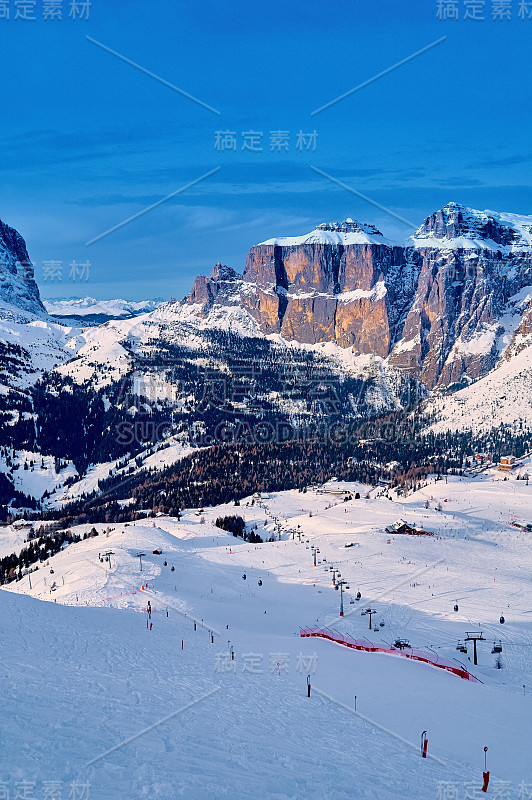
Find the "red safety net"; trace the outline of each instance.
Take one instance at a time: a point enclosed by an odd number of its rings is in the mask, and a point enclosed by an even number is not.
[[[301,637],[317,637],[329,640],[356,650],[368,652],[375,652],[407,658],[425,663],[452,673],[463,679],[481,683],[481,681],[470,673],[465,668],[453,663],[449,660],[442,658],[431,652],[409,647],[405,648],[388,647],[383,644],[374,644],[365,639],[356,639],[348,635],[344,635],[325,628],[306,628],[300,630]]]

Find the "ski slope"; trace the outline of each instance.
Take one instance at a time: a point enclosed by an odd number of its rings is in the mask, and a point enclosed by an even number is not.
[[[488,469],[477,477],[433,482],[407,498],[391,499],[362,485],[332,483],[320,489],[359,491],[361,497],[347,502],[327,491],[288,492],[184,514],[180,520],[164,516],[132,523],[95,525],[100,535],[66,547],[38,570],[0,591],[1,667],[5,679],[0,776],[12,789],[22,780],[35,782],[37,797],[45,781],[74,782],[91,785],[90,798],[323,798],[333,792],[336,798],[439,798],[445,784],[454,784],[458,797],[477,796],[482,783],[483,747],[487,746],[491,781],[488,796],[505,787],[517,798],[521,784],[532,788],[532,765],[529,755],[531,697],[532,595],[529,579],[531,535],[512,526],[513,521],[532,521],[532,487]],[[300,629],[317,625],[382,644],[400,637],[445,659],[457,659],[483,683],[471,683],[429,665],[385,654],[357,652],[331,642],[299,636]],[[281,540],[252,545],[221,531],[212,523],[224,514],[241,514],[261,536],[281,535]],[[477,667],[455,645],[468,631],[483,631]],[[388,535],[383,529],[400,518],[439,535],[431,537]],[[350,584],[344,595],[345,617],[339,618],[339,593],[331,585],[331,563]],[[0,528],[0,549],[20,548],[20,532]],[[420,734],[428,731],[429,759],[419,758]],[[496,669],[492,644],[501,639],[503,669]],[[365,607],[377,609],[371,632]],[[307,698],[307,674],[312,684],[311,699]],[[110,563],[98,556],[112,550]],[[312,546],[319,548],[314,567]]]
[[[529,349],[524,349],[508,361],[504,361],[485,376],[471,385],[452,394],[432,397],[425,402],[425,409],[435,414],[435,421],[429,427],[435,433],[442,433],[448,431],[462,431],[487,432],[502,424],[507,425],[516,430],[528,425],[532,416],[532,395],[530,389],[532,373],[530,354]]]

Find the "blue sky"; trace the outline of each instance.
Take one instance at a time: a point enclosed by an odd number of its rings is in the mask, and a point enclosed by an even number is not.
[[[0,218],[25,236],[43,296],[148,297],[183,297],[197,273],[208,273],[216,260],[242,271],[249,246],[273,236],[305,233],[322,221],[353,218],[374,223],[390,236],[402,238],[412,232],[398,220],[311,170],[312,164],[415,224],[451,199],[478,208],[532,213],[531,56],[532,20],[519,17],[520,0],[511,0],[512,19],[492,19],[494,0],[484,0],[484,20],[464,19],[466,0],[457,0],[459,20],[437,19],[437,0],[356,0],[326,3],[271,0],[263,5],[232,0],[191,3],[162,0],[92,0],[88,19],[69,19],[70,0],[63,0],[63,19],[43,20],[43,0],[35,0],[35,20],[15,19],[17,0],[9,0],[10,20],[0,19],[0,63],[3,77],[0,122],[3,186]],[[217,173],[87,248],[86,242],[219,166]],[[311,112],[444,36],[446,40],[318,114]],[[86,39],[87,35],[221,112],[217,115],[138,70]],[[236,150],[223,152],[214,147],[218,130],[236,132]],[[270,130],[289,131],[289,151],[270,151]],[[262,132],[262,153],[242,149],[243,131]],[[44,280],[43,261],[62,261],[62,281]],[[70,263],[91,262],[88,281],[69,279]],[[316,151],[297,150],[297,134],[317,131]]]

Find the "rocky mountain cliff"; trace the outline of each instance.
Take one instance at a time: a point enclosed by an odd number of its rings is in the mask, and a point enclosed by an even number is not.
[[[91,327],[48,316],[42,307],[23,239],[12,228],[0,227],[0,470],[0,507],[13,501],[34,503],[31,495],[55,504],[98,487],[98,479],[176,462],[187,447],[216,443],[281,441],[318,436],[328,439],[352,425],[412,408],[434,388],[448,390],[427,398],[426,419],[440,430],[494,428],[502,421],[520,432],[530,419],[530,346],[532,342],[532,217],[479,212],[451,204],[427,218],[407,243],[391,243],[373,226],[353,222],[322,224],[305,236],[271,239],[250,249],[243,274],[217,263],[208,277],[198,276],[189,295],[181,301],[171,300],[146,313]],[[91,484],[85,482],[92,465],[100,465]],[[44,480],[35,482],[35,469]]]
[[[476,211],[452,202],[429,216],[410,239],[402,243],[390,242],[375,226],[352,221],[323,223],[304,236],[273,238],[250,248],[243,273],[217,263],[208,277],[198,276],[188,297],[179,303],[171,303],[171,316],[194,328],[232,331],[251,336],[272,335],[307,346],[331,342],[355,356],[378,358],[392,369],[418,378],[427,389],[449,390],[466,386],[486,374],[502,359],[508,359],[529,345],[532,293],[532,217]],[[28,313],[46,317],[23,238],[15,230],[0,222],[0,300],[3,318]],[[65,343],[60,341],[50,357],[37,359],[45,364],[60,362]],[[55,325],[53,342],[63,330]],[[26,347],[28,364],[35,359]]]
[[[373,354],[421,378],[428,389],[455,387],[474,381],[493,368],[518,327],[527,301],[521,290],[532,285],[532,217],[474,211],[452,202],[426,219],[411,239],[401,245],[388,241],[374,226],[353,222],[321,224],[306,236],[273,238],[250,249],[243,274],[217,264],[208,278],[199,276],[186,300],[202,318],[225,307],[237,306],[246,311],[264,334],[278,333],[285,339],[306,343],[333,342],[358,354]]]
[[[24,239],[18,232],[4,223],[0,219],[0,302],[18,309],[32,313],[41,314],[46,313],[40,299],[38,287],[34,279],[34,271],[29,257]]]

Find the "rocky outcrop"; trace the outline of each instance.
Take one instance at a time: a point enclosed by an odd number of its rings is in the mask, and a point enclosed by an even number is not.
[[[523,287],[532,283],[532,250],[530,236],[532,218],[479,212],[451,203],[426,219],[412,239],[411,245],[422,261],[416,290],[402,333],[389,358],[391,365],[412,371],[429,388],[457,388],[479,378],[495,366],[504,343],[502,337],[505,331],[501,323],[511,297]]]
[[[519,240],[518,233],[510,224],[506,224],[486,212],[473,211],[457,203],[449,203],[442,209],[433,213],[425,220],[416,233],[416,239],[430,237],[449,240],[463,238],[480,241],[490,241],[503,246],[511,245]]]
[[[17,231],[0,221],[0,301],[14,308],[37,314],[47,314],[41,302],[37,285],[34,279],[34,270],[29,257],[24,239]]]
[[[513,334],[511,342],[504,352],[503,356],[504,360],[508,361],[523,350],[528,347],[532,346],[532,298],[526,306],[520,322]]]
[[[400,246],[387,241],[374,226],[353,222],[321,224],[306,236],[273,238],[250,249],[242,276],[218,264],[208,278],[198,277],[186,302],[200,304],[204,315],[216,304],[239,305],[247,311],[263,333],[279,333],[286,339],[307,343],[332,342],[361,354],[374,354],[388,360],[391,365],[416,375],[430,389],[464,385],[480,377],[496,364],[503,346],[501,321],[511,297],[532,282],[532,217],[473,211],[453,202],[428,217],[408,242]]]
[[[464,259],[464,255],[453,251],[443,253],[429,249],[420,251],[422,262],[415,298],[406,319],[401,338],[391,354],[390,361],[393,365],[410,370],[419,375],[427,387],[446,386],[461,382],[465,377],[473,380],[493,367],[497,357],[498,318],[502,315],[505,304],[503,282],[498,279],[497,259],[481,254]]]
[[[235,297],[235,289],[241,277],[231,268],[217,263],[211,271],[209,278],[201,275],[196,278],[194,282],[193,287],[186,299],[188,303],[202,305],[201,314],[207,313],[216,301],[222,304],[233,304],[238,301],[238,297]]]

